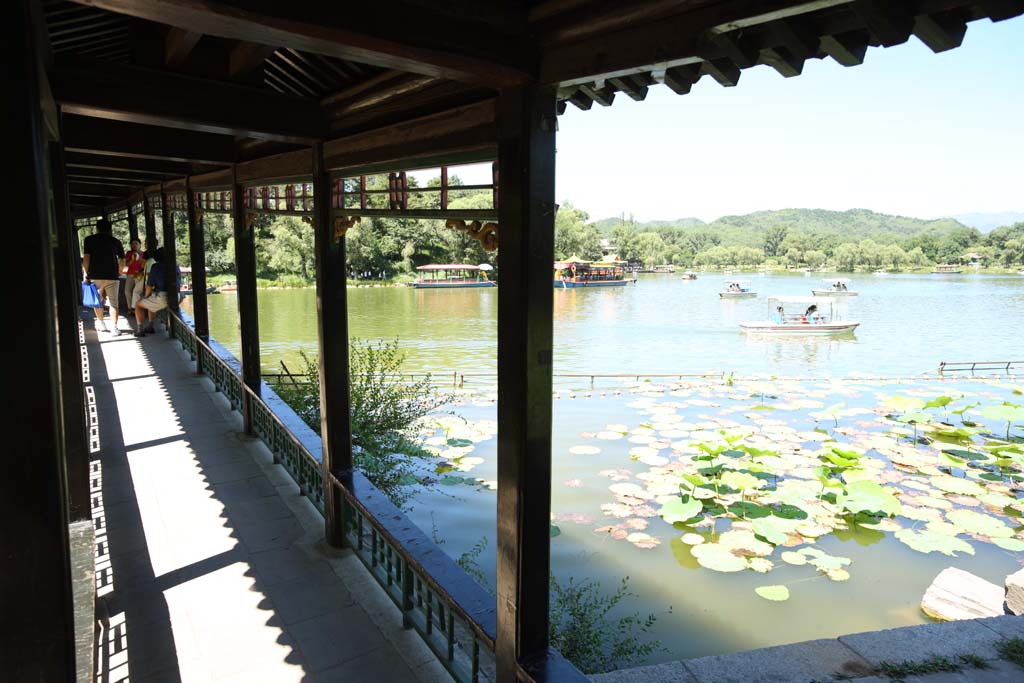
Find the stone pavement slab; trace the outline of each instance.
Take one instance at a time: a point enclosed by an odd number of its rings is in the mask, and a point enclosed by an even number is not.
[[[689,671],[681,661],[639,667],[603,674],[592,675],[590,679],[596,683],[698,683],[697,679]]]
[[[164,334],[138,339],[98,334],[85,323],[91,382],[100,423],[100,451],[93,454],[96,485],[94,521],[104,533],[97,535],[97,553],[104,565],[100,591],[111,616],[111,628],[102,636],[99,668],[104,681],[322,681],[421,681],[431,683],[452,680],[423,642],[401,627],[401,615],[351,552],[330,548],[323,542],[324,520],[259,440],[244,435],[240,418],[206,378],[194,375],[194,363]]]
[[[842,676],[849,678],[872,673],[872,667],[861,657],[835,639],[824,639],[724,655],[685,660],[683,663],[699,683],[774,683],[794,681],[830,680],[835,677]]]
[[[954,658],[961,655],[976,655],[986,659],[998,659],[994,646],[1001,636],[975,620],[963,621],[913,626],[842,636],[838,640],[875,666],[884,661],[895,663],[907,661],[916,662],[938,655]]]

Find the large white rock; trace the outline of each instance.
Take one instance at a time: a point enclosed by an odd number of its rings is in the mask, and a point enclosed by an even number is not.
[[[1007,610],[1015,615],[1019,616],[1024,615],[1024,569],[1020,570],[1007,576],[1005,582],[1005,601]]]
[[[970,573],[953,567],[948,567],[939,574],[926,591],[921,603],[921,608],[924,613],[933,618],[945,621],[951,621],[1003,615],[1004,589]],[[1021,576],[1021,599],[1024,606],[1024,576]]]

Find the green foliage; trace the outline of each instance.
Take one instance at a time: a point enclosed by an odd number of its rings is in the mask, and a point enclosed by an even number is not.
[[[1024,668],[1024,639],[1017,637],[1002,640],[995,645],[997,651],[1002,658],[1014,663],[1018,666]]]
[[[549,629],[550,645],[586,674],[595,674],[633,666],[661,648],[660,642],[644,639],[656,622],[656,616],[652,614],[643,617],[638,613],[616,617],[617,609],[626,598],[637,597],[628,590],[628,577],[623,578],[621,586],[611,595],[601,592],[601,583],[589,580],[578,582],[573,578],[564,583],[551,576],[551,607]]]
[[[879,669],[881,673],[895,682],[900,682],[911,676],[921,676],[944,672],[955,673],[967,668],[983,669],[988,667],[987,661],[976,655],[964,655],[954,658],[934,655],[929,658],[919,662],[913,662],[905,661],[900,663],[880,662]]]
[[[568,202],[563,202],[559,207],[555,220],[555,253],[556,259],[564,259],[575,255],[585,260],[600,260],[602,256],[601,241],[601,236],[596,226],[587,223],[588,213],[578,209]]]
[[[414,475],[417,460],[432,457],[415,443],[416,424],[431,411],[446,403],[449,398],[434,392],[429,375],[410,382],[400,381],[405,356],[399,351],[397,341],[375,343],[353,339],[350,346],[350,402],[352,418],[353,444],[358,447],[354,461],[375,486],[380,489],[400,508],[407,503],[414,486],[424,483]],[[313,430],[320,431],[319,372],[317,359],[303,353],[305,382],[295,385],[283,383],[276,388],[281,396]]]

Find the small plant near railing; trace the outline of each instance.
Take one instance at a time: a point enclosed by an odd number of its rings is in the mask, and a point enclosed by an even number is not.
[[[416,475],[416,462],[421,459],[434,459],[433,455],[422,449],[416,441],[417,424],[425,415],[451,401],[450,396],[435,391],[429,374],[414,382],[394,382],[394,377],[401,376],[405,355],[399,350],[397,340],[373,342],[353,339],[350,345],[350,399],[355,463],[378,489],[385,493],[396,506],[404,508],[416,486],[426,484]],[[302,352],[302,373],[308,381],[291,384],[282,383],[275,387],[279,394],[311,428],[320,432],[319,376],[318,359]]]
[[[571,577],[564,583],[552,576],[549,633],[550,645],[582,671],[589,675],[630,667],[643,662],[648,656],[662,649],[660,641],[645,639],[658,619],[653,613],[643,617],[640,612],[620,617],[609,616],[625,599],[637,597],[628,588],[629,577],[624,577],[621,584],[614,593],[608,594],[602,591],[600,582],[589,580],[577,581]]]

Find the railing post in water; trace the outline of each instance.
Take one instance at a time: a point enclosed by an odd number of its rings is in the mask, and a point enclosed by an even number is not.
[[[499,204],[501,285],[498,290],[498,361],[497,622],[496,657],[498,683],[519,681],[519,668],[526,661],[544,658],[548,650],[549,601],[553,307],[550,271],[554,260],[556,91],[553,87],[531,84],[502,90],[498,97],[499,151]]]
[[[345,228],[333,226],[331,180],[324,163],[322,143],[313,146],[314,226],[320,403],[325,522],[325,533],[328,544],[341,547],[344,543],[343,497],[334,484],[332,472],[350,470],[353,464],[349,383],[350,379],[347,294]]]
[[[256,395],[260,396],[260,356],[256,270],[254,222],[255,213],[247,214],[244,204],[242,187],[237,184],[237,174],[232,187],[232,217],[235,246],[237,288],[241,350],[242,380]],[[246,434],[253,434],[252,414],[250,395],[243,387],[241,394],[241,410],[244,420]]]
[[[209,324],[206,285],[205,246],[204,224],[196,209],[195,198],[190,182],[186,178],[186,203],[189,237],[191,280],[193,289],[192,314],[195,335],[204,342],[209,342]],[[197,365],[196,370],[197,374],[203,374],[203,369],[197,352],[196,357]]]

